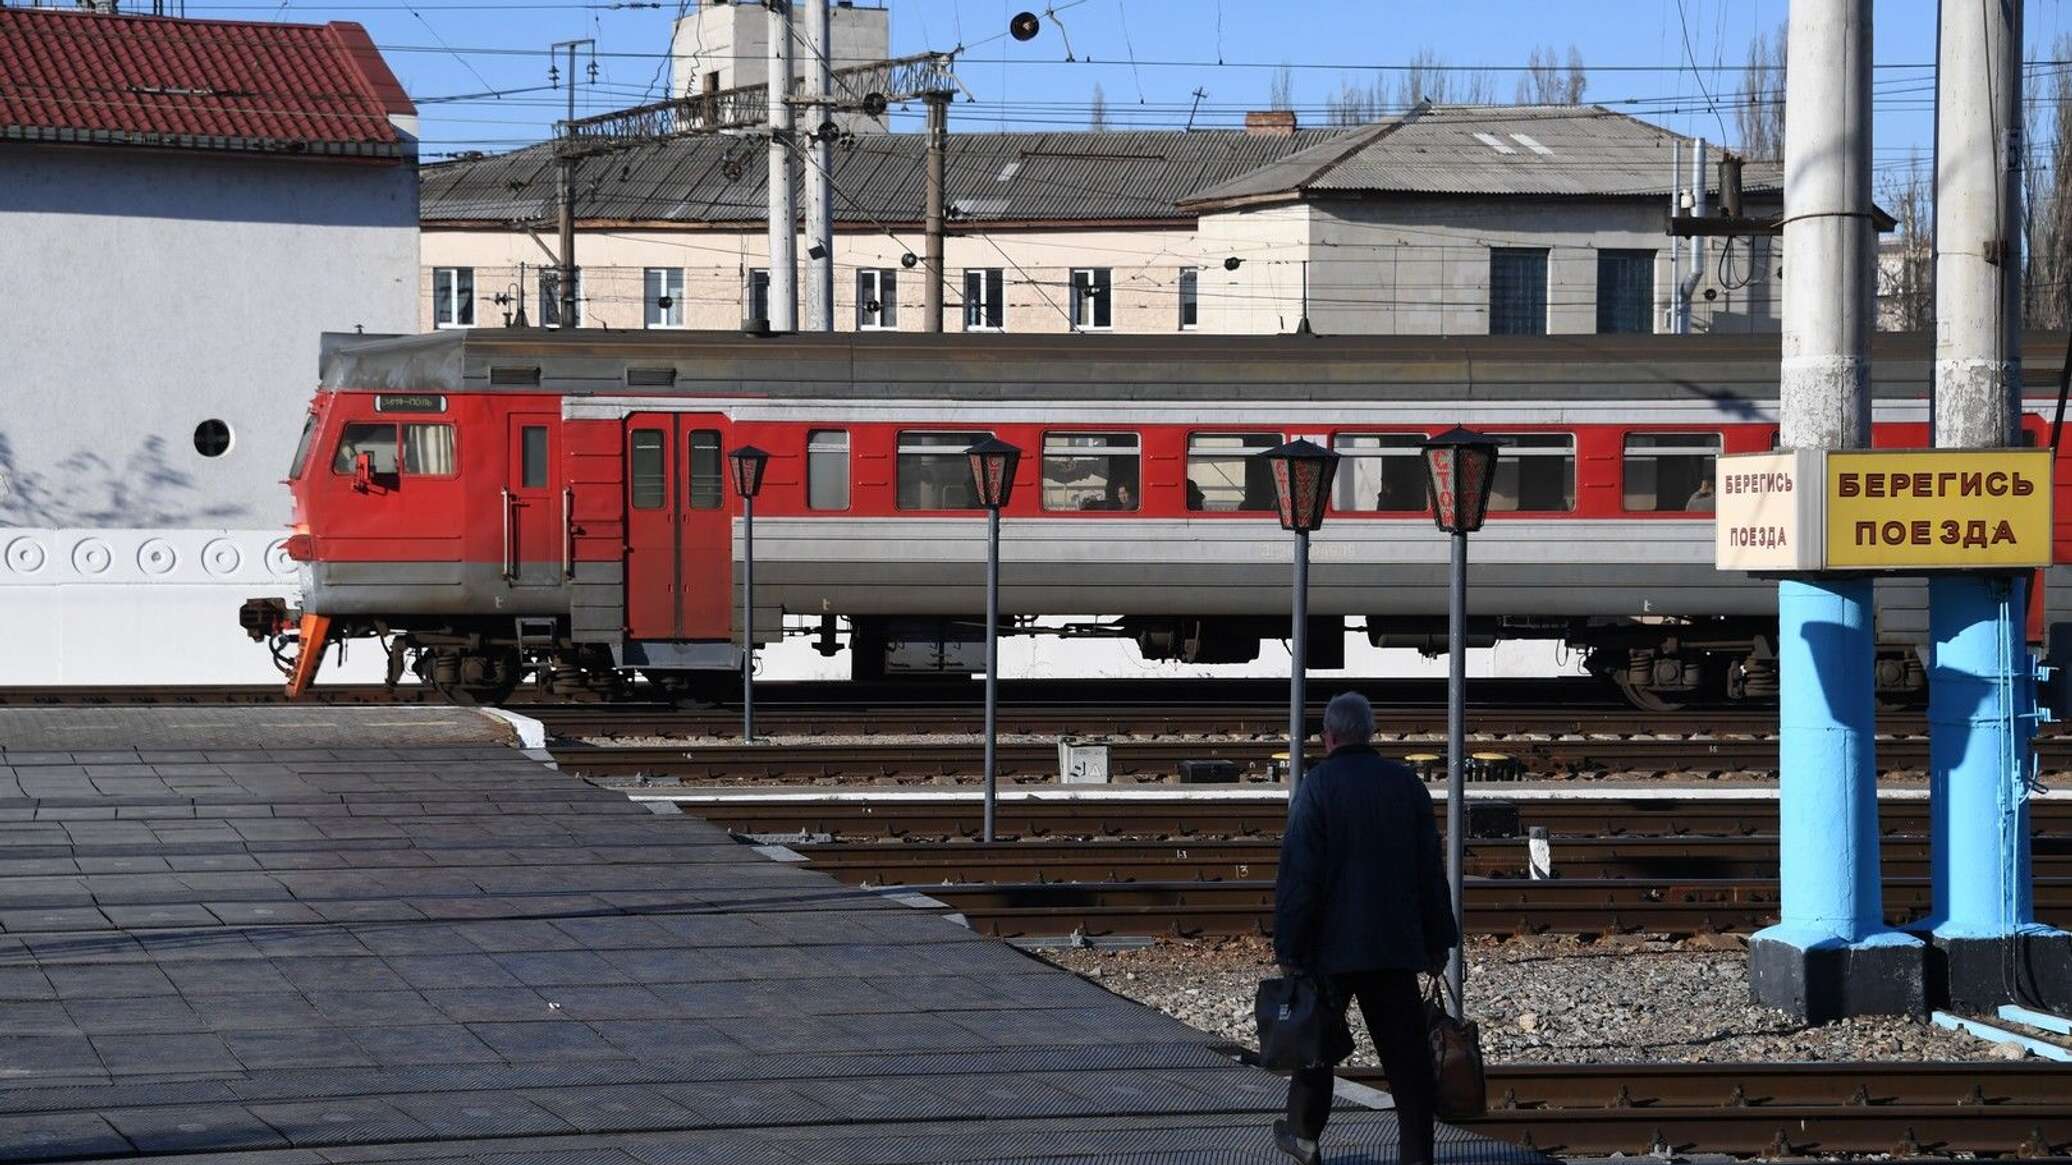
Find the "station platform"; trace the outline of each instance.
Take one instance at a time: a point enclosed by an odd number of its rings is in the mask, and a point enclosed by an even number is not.
[[[774,860],[669,806],[665,815],[527,759],[504,724],[463,710],[372,708],[0,708],[0,1161],[151,1158],[245,1163],[394,1162],[909,1165],[927,1162],[1279,1162],[1266,1128],[1283,1095],[1279,1079],[1231,1060],[1212,1038],[961,927],[925,901],[895,899]],[[1395,1161],[1392,1114],[1343,1106],[1327,1138],[1329,1162]],[[1539,1155],[1452,1129],[1440,1130],[1441,1161],[1541,1162]]]

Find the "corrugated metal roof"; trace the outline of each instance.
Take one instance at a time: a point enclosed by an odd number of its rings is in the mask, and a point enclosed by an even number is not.
[[[1180,216],[1175,204],[1194,191],[1255,170],[1291,153],[1341,138],[1347,130],[1301,130],[1291,136],[1256,135],[1234,130],[1139,132],[953,133],[945,165],[946,198],[955,221],[1169,220]],[[767,168],[763,145],[748,138],[694,137],[589,159],[578,170],[578,218],[587,222],[747,222],[763,220]],[[437,164],[422,170],[421,218],[428,222],[541,220],[553,214],[557,178],[552,150],[543,144],[508,154]],[[860,135],[851,149],[834,149],[835,218],[850,223],[913,223],[924,205],[925,138],[917,133]]]
[[[1599,106],[1439,106],[1363,129],[1356,137],[1312,147],[1225,182],[1202,188],[1182,200],[1193,207],[1287,196],[1378,193],[1619,196],[1667,195],[1671,187],[1676,142],[1684,144],[1683,165],[1689,166],[1691,141],[1663,128]],[[1754,192],[1781,190],[1781,165],[1752,159],[1744,166],[1743,191]]]
[[[0,140],[400,158],[408,152],[389,115],[416,112],[361,26],[347,22],[313,25],[132,17],[47,9],[0,8]]]

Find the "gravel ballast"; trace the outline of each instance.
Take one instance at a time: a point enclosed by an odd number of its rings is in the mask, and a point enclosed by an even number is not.
[[[1750,1003],[1746,951],[1734,937],[1683,942],[1637,939],[1588,942],[1569,938],[1476,939],[1470,944],[1467,989],[1470,1016],[1480,1024],[1484,1056],[1492,1063],[1891,1061],[1962,1061],[2020,1058],[2021,1053],[1984,1040],[1901,1018],[1860,1018],[1812,1028],[1798,1026],[1786,1014]],[[1071,949],[1042,952],[1050,961],[1202,1030],[1255,1047],[1252,999],[1258,980],[1274,973],[1270,945],[1261,939],[1162,941],[1144,949],[1107,951]],[[1362,1023],[1354,1023],[1359,1048],[1352,1062],[1371,1066],[1376,1060]]]

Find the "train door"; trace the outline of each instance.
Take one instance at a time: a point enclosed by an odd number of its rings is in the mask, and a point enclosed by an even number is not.
[[[728,639],[731,578],[731,525],[725,481],[721,418],[707,414],[638,413],[626,423],[627,497],[627,612],[629,635],[635,639]]]
[[[504,571],[515,587],[559,587],[563,580],[567,533],[555,481],[553,447],[557,414],[516,412],[508,418],[508,442],[505,498]]]

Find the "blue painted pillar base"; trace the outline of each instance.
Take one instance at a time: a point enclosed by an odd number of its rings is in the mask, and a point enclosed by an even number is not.
[[[1810,1024],[1870,1014],[1926,1015],[1925,946],[1919,939],[1884,925],[1876,791],[1873,592],[1869,579],[1789,579],[1779,583],[1780,789],[1779,805],[1781,922],[1753,936],[1749,950],[1753,998]]]
[[[1931,626],[1935,652],[1930,672],[1932,911],[1915,925],[1934,945],[1929,967],[1931,996],[1958,1010],[1984,1010],[2008,1002],[2031,1002],[2059,1008],[2072,1004],[2072,936],[2034,922],[2028,799],[2033,753],[2036,682],[2024,632],[2027,580],[2022,576],[1948,575],[1930,580]]]

